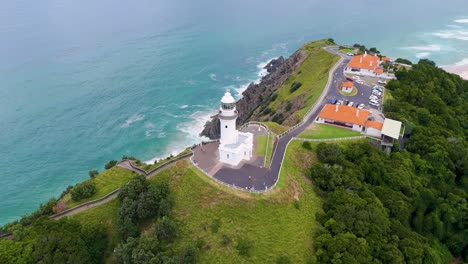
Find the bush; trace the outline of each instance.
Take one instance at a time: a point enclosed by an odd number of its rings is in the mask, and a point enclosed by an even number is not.
[[[105,166],[105,168],[106,170],[111,168],[115,166],[117,163],[117,161],[116,160],[112,160],[108,162]]]
[[[285,108],[286,111],[290,111],[292,107],[292,103],[289,101],[288,101]]]
[[[157,234],[157,238],[162,240],[171,241],[175,238],[176,234],[176,229],[174,223],[166,216],[165,216],[158,220],[156,224]]]
[[[96,186],[95,182],[89,181],[87,181],[79,184],[72,188],[71,193],[71,197],[73,201],[78,201],[82,199],[88,198],[95,194],[96,192]]]
[[[283,114],[279,113],[275,115],[272,119],[272,121],[277,123],[280,124],[284,121],[284,117]]]
[[[88,173],[89,177],[92,178],[93,178],[99,174],[98,170],[90,170]]]
[[[302,143],[302,147],[308,150],[312,150],[312,147],[310,142],[309,141],[305,141]]]
[[[302,83],[298,82],[293,82],[290,88],[290,93],[292,93],[297,90],[302,86]]]
[[[412,62],[406,59],[401,58],[397,58],[395,61],[395,62],[405,64],[410,65],[414,64]]]
[[[267,107],[263,109],[265,110],[262,111],[262,115],[266,115],[272,112],[271,108]]]
[[[197,249],[193,246],[190,246],[186,247],[182,256],[180,263],[187,264],[191,264],[196,263],[196,259]]]
[[[300,208],[300,204],[298,200],[295,200],[293,203],[294,207],[299,210]]]
[[[240,239],[237,244],[236,247],[236,248],[238,251],[239,255],[247,257],[250,256],[250,252],[252,247],[252,243],[250,240],[244,239]]]
[[[333,44],[335,44],[335,42],[333,38],[328,38],[327,41]]]
[[[276,263],[279,264],[287,264],[291,263],[291,261],[289,257],[287,256],[283,256],[285,255],[281,256],[277,259]]]

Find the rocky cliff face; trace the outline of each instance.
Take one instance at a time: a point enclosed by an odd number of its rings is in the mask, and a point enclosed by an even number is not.
[[[306,52],[300,49],[286,60],[282,57],[271,61],[265,68],[270,73],[264,77],[263,77],[259,84],[250,83],[247,89],[242,93],[243,97],[235,104],[239,115],[237,122],[238,126],[250,120],[253,121],[257,121],[252,115],[256,108],[269,98],[281,85],[302,63],[307,56]],[[220,127],[219,120],[215,114],[211,120],[206,123],[204,128],[200,135],[208,137],[211,139],[216,139],[220,137]]]

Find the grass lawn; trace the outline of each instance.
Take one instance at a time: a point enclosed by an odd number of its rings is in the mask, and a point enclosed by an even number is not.
[[[269,121],[267,122],[263,122],[264,125],[268,127],[269,130],[278,135],[281,134],[289,129],[289,127],[283,126],[279,124],[274,122]]]
[[[148,172],[155,168],[167,163],[183,155],[190,153],[190,148],[188,148],[186,149],[175,156],[171,157],[170,156],[164,159],[161,159],[156,162],[153,164],[143,164],[145,163],[136,164],[134,163],[136,166]]]
[[[384,103],[388,100],[394,99],[393,98],[393,97],[390,90],[386,89],[384,89],[384,100],[383,104]]]
[[[275,137],[273,134],[269,134],[271,135],[261,135],[257,137],[257,147],[256,152],[257,156],[261,156],[265,157],[265,167],[268,167],[270,163],[271,155],[272,154]]]
[[[304,263],[309,262],[312,256],[312,235],[318,227],[315,217],[317,210],[321,210],[321,201],[314,192],[311,184],[306,177],[306,172],[311,163],[315,160],[315,154],[302,148],[301,142],[292,142],[289,146],[281,177],[282,185],[266,194],[251,194],[231,189],[216,183],[186,161],[182,161],[158,174],[149,180],[153,184],[159,181],[168,181],[170,185],[173,208],[172,215],[177,226],[178,235],[173,245],[175,252],[180,252],[188,245],[196,244],[201,247],[198,256],[198,263],[275,263],[280,256],[287,256],[292,263]],[[80,213],[72,217],[84,222],[93,222],[106,224],[112,241],[109,250],[118,242],[116,226],[116,218],[119,205],[117,199],[109,203]],[[240,256],[235,246],[241,240],[246,240],[250,242],[250,256]],[[218,231],[213,228],[214,223],[219,223]],[[112,258],[108,256],[107,261],[112,262]],[[145,228],[149,228],[154,224],[150,223]]]
[[[116,167],[104,171],[99,174],[94,178],[87,181],[95,181],[96,185],[97,192],[92,196],[86,199],[83,199],[79,201],[72,201],[70,194],[65,195],[62,199],[66,204],[68,209],[70,208],[88,201],[94,200],[98,198],[102,197],[114,190],[124,185],[133,178],[136,174],[128,170],[122,168]]]
[[[362,135],[358,132],[347,129],[329,125],[313,123],[312,125],[311,125],[301,133],[298,137],[303,138],[317,139],[336,138],[351,137],[355,136],[359,136]]]
[[[113,250],[117,245],[120,241],[118,234],[116,223],[117,223],[117,215],[120,205],[119,200],[115,199],[107,203],[81,212],[77,214],[72,216],[72,218],[76,219],[82,223],[101,224],[105,226],[107,230],[109,241],[109,243],[104,254],[106,257],[106,263],[113,263],[115,262],[112,257],[111,254]]]
[[[354,49],[350,48],[340,48],[339,51],[345,53],[354,53]]]
[[[291,101],[295,98],[303,98],[304,102],[302,108],[295,113],[301,121],[311,106],[314,104],[321,94],[327,82],[329,72],[334,65],[339,60],[339,56],[329,53],[321,47],[329,45],[331,44],[325,40],[321,40],[306,44],[302,49],[308,54],[307,57],[303,63],[282,85],[277,91],[278,96],[277,99],[270,103],[269,107],[274,110],[277,110],[280,105],[287,101]],[[289,91],[293,82],[298,82],[303,83],[301,87],[292,93]]]

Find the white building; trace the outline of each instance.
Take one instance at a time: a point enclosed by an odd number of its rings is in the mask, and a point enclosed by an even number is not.
[[[228,89],[221,100],[221,104],[218,116],[220,120],[220,132],[219,161],[232,166],[237,166],[242,160],[249,160],[252,158],[253,142],[253,133],[244,133],[236,130],[236,120],[238,116],[235,104],[235,101]]]

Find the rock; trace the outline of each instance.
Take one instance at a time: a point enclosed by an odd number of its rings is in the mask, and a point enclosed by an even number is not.
[[[270,74],[264,76],[259,84],[250,83],[247,89],[243,92],[242,97],[236,104],[237,111],[239,116],[237,120],[237,125],[239,126],[250,120],[257,121],[256,117],[252,116],[257,107],[267,100],[296,69],[300,66],[307,56],[306,52],[301,49],[297,51],[286,60],[282,57],[271,61],[266,67]],[[211,139],[216,139],[220,137],[220,127],[219,120],[215,114],[211,120],[206,123],[203,130],[199,135],[208,137]]]

